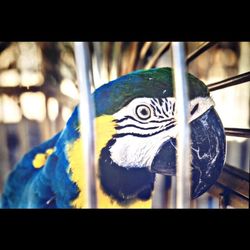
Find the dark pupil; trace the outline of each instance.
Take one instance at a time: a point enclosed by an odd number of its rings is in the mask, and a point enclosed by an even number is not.
[[[141,114],[145,116],[149,113],[148,112],[144,107],[141,111]]]

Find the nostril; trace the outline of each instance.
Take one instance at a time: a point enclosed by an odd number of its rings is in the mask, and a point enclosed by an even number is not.
[[[197,110],[199,106],[199,104],[196,104],[192,110],[191,111],[191,115],[193,115]]]

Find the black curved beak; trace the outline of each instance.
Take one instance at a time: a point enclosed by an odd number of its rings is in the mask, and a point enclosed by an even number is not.
[[[198,197],[208,190],[217,180],[221,172],[225,159],[225,153],[226,149],[224,128],[218,115],[214,108],[212,107],[198,118],[191,122],[191,137],[192,141],[191,145],[192,159],[192,197],[193,199]],[[171,138],[164,143],[158,152],[153,161],[150,171],[166,175],[176,175],[176,138]]]

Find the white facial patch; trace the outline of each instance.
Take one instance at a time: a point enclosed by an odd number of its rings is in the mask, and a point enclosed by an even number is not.
[[[115,142],[110,149],[111,159],[117,164],[126,168],[135,167],[150,167],[155,156],[160,149],[163,143],[167,141],[170,138],[176,138],[177,134],[176,125],[176,116],[178,111],[175,106],[175,98],[164,98],[160,99],[152,98],[137,98],[132,101],[115,114],[113,115],[117,123],[116,133],[117,137]],[[202,98],[204,97],[198,97],[190,101],[189,108],[190,112],[189,122],[193,121],[207,111],[214,103],[210,97]]]
[[[190,122],[194,120],[200,116],[204,113],[211,107],[215,105],[214,101],[209,97],[203,98],[205,97],[198,97],[190,101],[189,108],[190,112],[188,113],[190,114],[189,121]],[[193,109],[198,103],[198,107],[196,111],[191,116],[191,112]]]
[[[120,166],[128,168],[135,167],[150,167],[152,163],[155,156],[160,148],[162,144],[170,138],[168,135],[168,131],[164,131],[158,134],[151,137],[137,137],[132,135],[128,135],[117,139],[116,143],[110,148],[111,158],[114,162]],[[172,130],[174,134],[174,129],[172,129]]]

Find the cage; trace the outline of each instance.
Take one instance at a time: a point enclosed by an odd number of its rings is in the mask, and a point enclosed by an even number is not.
[[[182,43],[164,42],[90,42],[86,43],[60,42],[0,42],[0,138],[2,146],[0,152],[0,194],[3,189],[3,185],[12,169],[24,153],[35,146],[48,139],[64,127],[75,106],[80,103],[82,117],[88,117],[86,122],[81,123],[86,134],[85,147],[89,151],[85,153],[86,161],[87,181],[86,196],[90,198],[88,207],[96,207],[95,194],[95,177],[93,170],[95,163],[93,155],[94,148],[93,143],[94,130],[91,122],[93,103],[91,107],[91,94],[96,89],[106,83],[135,70],[163,67],[173,67],[178,76],[187,71],[191,73],[206,83],[211,95],[215,102],[215,107],[222,120],[227,138],[227,150],[226,161],[219,179],[204,195],[190,202],[188,195],[180,191],[190,184],[185,175],[170,177],[157,174],[152,202],[152,208],[172,208],[179,207],[202,208],[249,208],[249,203],[250,121],[250,42],[186,42]],[[186,92],[182,92],[185,85],[185,77],[182,76],[179,95],[181,100],[185,99]],[[184,157],[182,162],[188,162],[185,155],[188,147],[180,149]]]

